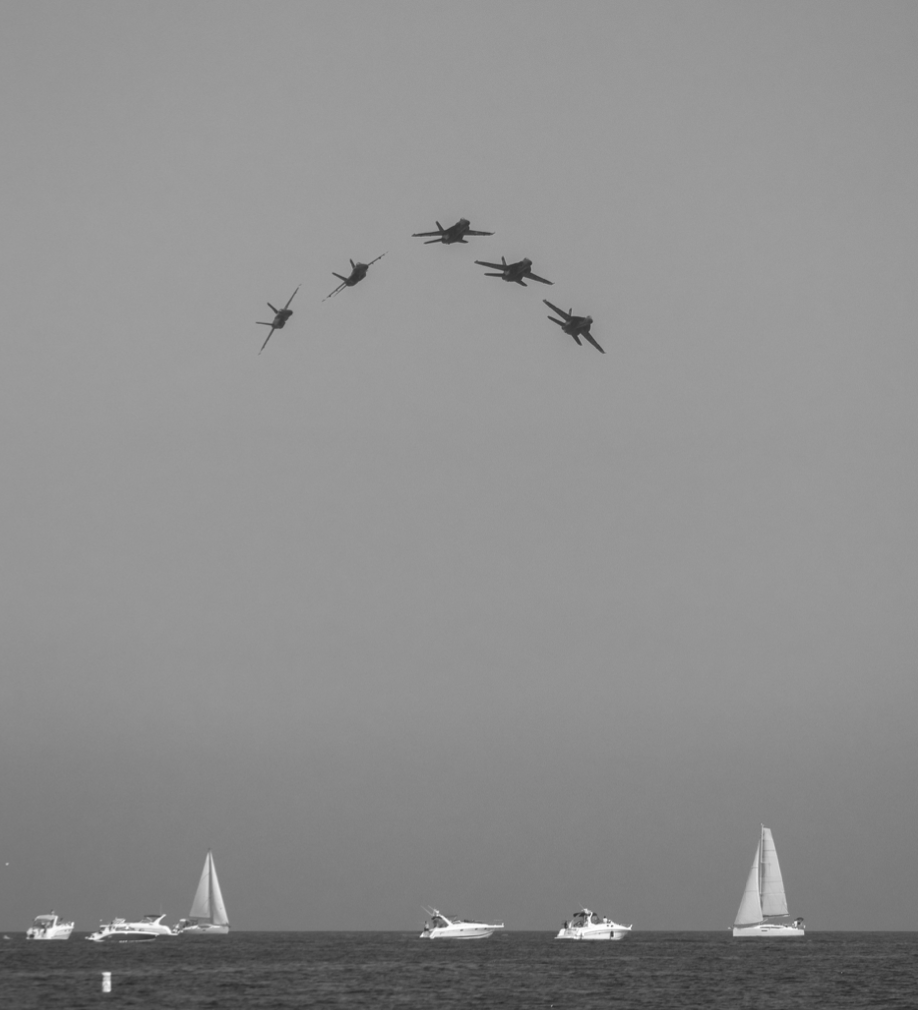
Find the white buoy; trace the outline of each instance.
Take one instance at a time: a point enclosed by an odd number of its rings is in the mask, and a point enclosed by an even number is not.
[[[111,971],[107,971],[102,973],[102,992],[106,993],[111,992]]]

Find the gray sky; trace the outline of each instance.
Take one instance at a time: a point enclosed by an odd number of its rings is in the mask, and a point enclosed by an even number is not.
[[[827,3],[28,3],[3,5],[0,62],[3,138],[0,413],[3,673],[0,682],[0,929],[17,930],[53,906],[89,929],[103,916],[187,913],[206,849],[212,846],[235,928],[414,928],[429,903],[529,929],[553,929],[582,902],[644,929],[726,928],[734,919],[762,820],[773,829],[793,911],[816,928],[913,928],[918,624],[916,333],[918,5]],[[606,356],[576,345],[546,320],[542,296],[591,315]],[[484,277],[474,258],[529,258],[556,286],[521,288]],[[464,216],[495,235],[464,246],[425,246],[410,234]],[[299,283],[293,318],[258,357],[268,300],[282,305]],[[349,261],[386,252],[362,284],[322,303]]]

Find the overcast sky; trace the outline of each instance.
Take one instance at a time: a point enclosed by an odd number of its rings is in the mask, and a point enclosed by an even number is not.
[[[918,228],[918,5],[904,2],[236,2],[24,2],[0,11],[0,123],[4,140],[0,282],[0,547],[0,929],[19,930],[52,906],[86,930],[110,916],[187,915],[206,850],[212,847],[234,929],[414,929],[426,904],[527,929],[554,929],[583,902],[639,929],[724,929],[734,921],[762,821],[773,830],[791,907],[815,929],[914,929],[918,611]],[[542,298],[590,315],[605,355],[574,343],[547,320]],[[473,261],[527,256],[554,287],[505,285]],[[410,237],[463,216],[495,236],[446,247]],[[349,262],[385,253],[362,283],[323,303]],[[264,321],[300,284],[292,319],[259,356]]]

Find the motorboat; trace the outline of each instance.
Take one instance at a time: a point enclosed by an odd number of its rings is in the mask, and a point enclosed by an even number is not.
[[[229,921],[214,863],[212,852],[208,850],[203,869],[188,917],[179,921],[175,928],[176,934],[187,935],[225,935],[229,933]]]
[[[773,921],[789,918],[785,889],[771,830],[761,824],[761,831],[753,862],[732,932],[734,937],[801,937],[805,935],[805,925],[802,917],[791,921]]]
[[[592,911],[588,908],[583,908],[574,914],[570,921],[565,922],[555,939],[588,940],[620,940],[629,934],[632,929],[632,925],[625,925],[617,923]]]
[[[139,921],[129,922],[122,918],[114,918],[111,923],[100,925],[99,929],[86,939],[96,942],[135,942],[150,941],[162,936],[175,936],[174,931],[167,925],[162,922],[166,914],[155,915],[144,915]]]
[[[31,927],[27,929],[25,936],[26,940],[68,940],[74,928],[74,922],[63,922],[53,910],[50,914],[36,916]]]
[[[425,908],[429,918],[420,934],[420,938],[439,939],[481,939],[489,937],[495,930],[504,929],[504,924],[487,923],[463,919],[459,917],[445,915],[435,908]]]

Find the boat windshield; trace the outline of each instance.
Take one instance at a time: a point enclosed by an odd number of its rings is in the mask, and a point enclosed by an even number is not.
[[[443,928],[448,926],[449,924],[443,917],[439,916],[432,916],[432,924],[434,928]]]
[[[55,916],[51,915],[39,915],[34,919],[33,925],[39,927],[45,927],[53,924],[54,922]]]

